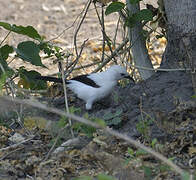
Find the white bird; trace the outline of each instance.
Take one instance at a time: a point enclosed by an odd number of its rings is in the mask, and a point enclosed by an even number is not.
[[[124,67],[118,65],[114,65],[110,67],[110,68],[103,72],[88,74],[90,75],[81,75],[73,78],[69,80],[66,80],[67,87],[73,91],[77,96],[79,98],[85,101],[86,103],[86,109],[88,110],[92,109],[92,107],[93,103],[109,95],[114,87],[117,85],[118,80],[125,78],[127,78],[133,81],[133,80],[129,75]],[[61,78],[57,78],[45,76],[41,76],[36,79],[38,79],[48,81],[59,82],[63,83]]]

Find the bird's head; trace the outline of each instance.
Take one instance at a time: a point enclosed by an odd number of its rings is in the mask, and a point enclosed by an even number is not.
[[[132,77],[129,75],[124,67],[118,65],[114,65],[110,67],[107,71],[114,80],[118,80],[117,81],[122,79],[125,78],[129,79],[133,81]]]

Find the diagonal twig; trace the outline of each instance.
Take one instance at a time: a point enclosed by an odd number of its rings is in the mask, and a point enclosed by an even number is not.
[[[80,122],[94,127],[94,128],[103,129],[105,133],[109,133],[109,134],[120,138],[139,148],[140,148],[151,154],[158,159],[162,161],[171,167],[178,173],[182,176],[184,176],[186,172],[178,166],[173,163],[173,162],[169,160],[161,154],[157,152],[156,152],[150,148],[145,146],[139,142],[131,138],[124,134],[122,134],[118,132],[107,127],[105,127],[81,117],[71,114],[70,114],[58,109],[50,107],[48,107],[45,105],[38,102],[34,102],[30,100],[22,100],[15,98],[16,99],[12,99],[9,97],[0,97],[1,100],[1,98],[4,100],[21,104],[28,105],[50,112],[63,116],[65,116],[72,119]]]

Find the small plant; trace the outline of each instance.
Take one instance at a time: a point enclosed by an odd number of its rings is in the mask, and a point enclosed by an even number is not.
[[[121,118],[123,112],[122,109],[119,109],[115,112],[110,112],[104,115],[103,118],[107,125],[109,126],[113,125],[117,125],[121,123],[122,119]]]
[[[56,60],[68,59],[73,54],[64,52],[61,48],[52,44],[48,41],[44,41],[44,37],[41,36],[34,27],[30,26],[18,26],[14,24],[13,25],[5,22],[0,22],[0,26],[9,31],[7,35],[4,40],[0,44],[0,91],[5,83],[5,79],[9,78],[12,79],[19,77],[18,86],[22,88],[34,90],[46,89],[47,83],[43,81],[37,79],[34,77],[42,75],[40,73],[34,70],[28,71],[23,65],[17,69],[12,69],[7,62],[9,55],[14,52],[16,53],[14,58],[16,62],[16,57],[22,59],[23,61],[39,67],[46,68],[41,59],[40,54],[42,51],[44,54],[44,58],[55,57]],[[21,42],[15,47],[11,45],[6,44],[2,45],[7,37],[8,37],[10,33],[16,33],[25,36],[33,40],[30,40]]]
[[[147,152],[142,149],[138,149],[134,151],[132,148],[128,148],[127,152],[129,157],[126,159],[125,163],[128,164],[132,162],[138,164],[138,167],[143,170],[145,175],[145,179],[149,179],[149,180],[153,179],[152,177],[157,174],[164,173],[170,171],[171,169],[168,165],[161,163],[163,162],[158,162],[153,166],[152,162],[151,164],[150,162],[150,166],[145,165],[147,164],[146,161],[143,161],[143,156],[144,158],[147,154],[148,156],[148,152]],[[157,140],[155,139],[151,142],[151,146],[154,147],[157,142]],[[169,160],[173,160],[175,158],[169,158]],[[158,163],[160,164],[157,165],[157,163]]]
[[[65,126],[68,122],[68,118],[64,116],[62,117],[61,118],[58,122],[57,125],[60,129],[61,128],[65,127]],[[69,107],[69,113],[72,114],[76,114],[81,112],[81,109],[79,108],[77,108],[73,106]]]
[[[149,134],[150,130],[150,126],[154,121],[155,120],[150,117],[146,117],[145,119],[139,120],[139,121],[136,125],[136,127],[139,133],[141,133],[148,142],[150,142],[150,138]]]
[[[92,127],[93,126],[88,125],[78,122],[77,122],[73,124],[73,127],[72,127],[75,132],[80,133],[84,133],[86,136],[91,137],[92,137],[94,132],[96,132],[96,128]],[[85,120],[86,119],[92,120],[91,121],[96,123],[103,127],[105,126],[105,122],[102,119],[94,117],[89,118],[89,117],[88,113],[85,113],[84,116]]]
[[[194,95],[190,97],[195,98],[196,98],[196,95]]]
[[[50,146],[52,146],[55,141],[56,137],[59,132],[59,130],[63,128],[68,124],[69,124],[68,118],[64,116],[62,116],[58,122],[53,124],[51,129],[50,132],[53,138],[52,139],[49,145]],[[70,135],[68,131],[66,129],[64,130],[60,133],[58,138],[56,146],[57,144],[57,146],[61,144],[62,144],[63,140],[64,142],[65,137],[68,138],[69,138],[69,134]],[[80,113],[81,111],[81,109],[80,108],[76,108],[72,106],[69,108],[69,112],[72,114],[76,113]]]
[[[130,163],[128,162],[132,160],[137,160],[138,159],[139,161],[139,157],[144,155],[149,154],[147,152],[141,149],[139,149],[135,151],[131,148],[128,148],[127,152],[129,156],[126,160],[126,164]]]

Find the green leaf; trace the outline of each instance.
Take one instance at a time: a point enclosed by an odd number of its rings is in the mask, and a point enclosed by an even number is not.
[[[123,109],[120,109],[115,112],[110,112],[104,115],[103,118],[106,122],[106,124],[110,126],[111,125],[116,125],[120,124],[121,120],[122,121],[121,117],[120,117],[123,111],[121,110]]]
[[[20,34],[25,35],[29,37],[37,40],[41,40],[42,39],[41,37],[35,29],[31,26],[23,27],[25,26],[18,26],[14,24],[12,25],[8,23],[4,22],[0,22],[0,26],[1,26],[6,29],[13,32]]]
[[[77,108],[73,106],[69,107],[69,112],[72,114],[81,113],[81,108]]]
[[[127,150],[130,156],[131,154],[133,156],[134,154],[134,150],[132,148],[128,148],[128,150]]]
[[[154,149],[156,142],[157,144],[157,140],[158,139],[154,138],[151,143],[151,145]]]
[[[145,177],[147,180],[150,179],[148,180],[152,179],[152,169],[150,167],[144,166],[143,165],[144,175],[145,173]]]
[[[10,52],[11,54],[13,52],[13,48],[12,47],[8,45],[4,45],[4,46],[0,48],[0,62],[6,71],[8,68],[8,66],[6,60],[8,57]]]
[[[191,178],[190,179],[190,175],[186,170],[182,175],[182,180],[190,180]]]
[[[196,98],[196,95],[192,95],[194,96],[191,96],[191,98]]]
[[[11,74],[9,75],[13,74],[14,71],[10,68],[9,68],[7,63],[6,61],[9,55],[9,54],[13,52],[13,47],[8,45],[5,45],[1,47],[0,50],[0,62],[3,67],[5,71],[9,71],[9,73],[7,75]],[[0,68],[0,73],[1,75],[2,71]]]
[[[60,129],[61,128],[65,127],[68,121],[66,120],[68,120],[67,117],[63,116],[62,116],[60,120],[58,121],[57,125]]]
[[[18,83],[19,86],[23,86],[23,88],[34,90],[39,90],[48,88],[47,87],[47,83],[41,80],[38,80],[35,78],[42,75],[38,72],[33,70],[29,71],[28,71],[22,67],[18,70],[18,71],[20,78],[19,82]]]
[[[114,114],[114,112],[110,112],[104,115],[103,118],[105,120],[109,120],[119,116],[123,113],[122,109],[118,109]]]
[[[113,125],[117,125],[121,123],[121,121],[122,121],[120,117],[116,117],[112,119],[107,121],[106,124],[109,126]]]
[[[17,47],[16,52],[19,57],[25,61],[29,62],[34,65],[39,66],[45,67],[42,63],[39,54],[40,51],[39,46],[32,41],[27,41],[19,43]]]
[[[137,19],[132,16],[129,17],[128,16],[125,20],[125,26],[132,28],[134,27],[137,21],[135,20]]]
[[[135,20],[140,22],[143,21],[152,21],[153,20],[153,16],[152,12],[148,9],[144,9],[140,11],[134,14],[133,13],[133,18],[135,18]]]
[[[145,155],[149,153],[147,152],[142,149],[138,149],[135,154],[136,157],[143,155]]]
[[[97,177],[98,180],[117,180],[117,179],[111,176],[103,174],[99,174]]]
[[[91,180],[94,179],[88,176],[82,176],[80,177],[72,179],[75,180]]]
[[[164,172],[171,170],[170,166],[164,164],[162,165],[163,164],[159,165],[158,170],[159,168],[159,171],[163,173]]]
[[[102,127],[106,127],[106,124],[104,120],[97,118],[96,117],[95,122]]]
[[[130,0],[128,1],[132,4],[136,4],[140,2],[142,0]]]
[[[125,4],[121,2],[113,2],[110,4],[109,5],[106,9],[105,14],[108,15],[115,12],[119,12],[121,10],[125,7]]]
[[[86,125],[82,123],[77,122],[73,124],[72,127],[75,132],[79,133],[83,133],[88,137],[92,137],[94,132],[96,132],[96,128],[92,127],[93,126]]]
[[[13,47],[6,44],[7,45],[2,46],[0,49],[0,59],[6,60],[8,58],[9,54],[13,52]]]

